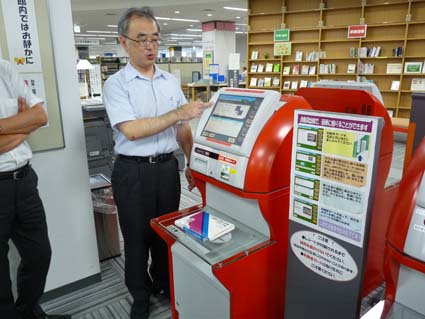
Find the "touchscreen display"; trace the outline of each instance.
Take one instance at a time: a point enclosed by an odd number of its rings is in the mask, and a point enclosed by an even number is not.
[[[241,146],[253,120],[264,98],[258,97],[242,96],[226,94],[220,94],[208,120],[201,134],[202,136],[207,137],[227,143]]]

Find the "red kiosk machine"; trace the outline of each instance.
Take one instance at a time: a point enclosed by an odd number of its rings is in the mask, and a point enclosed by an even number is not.
[[[425,138],[422,138],[410,162],[401,182],[399,191],[388,230],[385,262],[386,292],[386,298],[383,312],[380,318],[389,318],[400,319],[404,318],[419,319],[425,318],[425,304],[424,300],[425,282],[425,166]]]
[[[303,98],[294,96],[283,96],[275,91],[222,88],[213,97],[214,106],[205,111],[198,125],[190,165],[203,199],[203,205],[165,215],[151,221],[152,228],[168,243],[171,290],[171,301],[173,318],[191,319],[196,318],[208,319],[245,318],[283,318],[288,219],[291,154],[294,109],[311,109]],[[215,241],[199,240],[175,226],[175,221],[200,209],[234,224],[235,228],[231,234]]]

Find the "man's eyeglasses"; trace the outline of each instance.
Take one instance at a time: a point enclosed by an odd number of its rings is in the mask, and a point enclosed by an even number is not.
[[[134,42],[138,43],[138,45],[147,48],[150,43],[152,46],[153,47],[158,47],[161,41],[161,39],[159,38],[150,38],[152,39],[146,38],[134,39],[127,36],[128,35],[121,34],[123,37]]]

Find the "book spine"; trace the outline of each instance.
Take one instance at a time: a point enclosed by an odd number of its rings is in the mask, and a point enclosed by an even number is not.
[[[192,230],[185,226],[184,225],[183,229],[185,232],[202,241],[208,240],[206,239],[208,238]]]

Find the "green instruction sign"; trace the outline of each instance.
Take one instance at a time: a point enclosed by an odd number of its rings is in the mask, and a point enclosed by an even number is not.
[[[279,29],[274,31],[274,41],[289,41],[290,30],[288,29]]]

